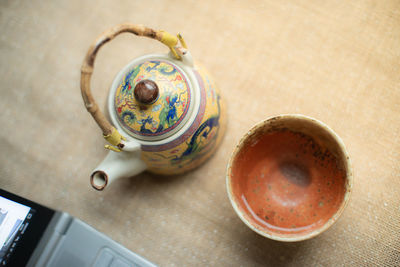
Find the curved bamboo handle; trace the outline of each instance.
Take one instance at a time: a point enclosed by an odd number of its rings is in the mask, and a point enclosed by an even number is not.
[[[143,36],[157,40],[168,46],[175,57],[180,58],[176,51],[178,42],[178,37],[181,41],[181,36],[176,37],[164,31],[157,31],[142,25],[127,24],[122,24],[108,30],[101,34],[90,47],[83,62],[81,69],[81,79],[80,83],[83,100],[86,108],[92,116],[101,129],[106,140],[116,147],[105,146],[107,148],[116,151],[120,151],[125,146],[122,140],[126,140],[111,124],[106,118],[103,113],[99,108],[91,93],[90,82],[94,67],[94,63],[97,53],[102,46],[113,39],[118,35],[125,32],[129,32],[139,36]],[[184,46],[187,46],[183,43]]]

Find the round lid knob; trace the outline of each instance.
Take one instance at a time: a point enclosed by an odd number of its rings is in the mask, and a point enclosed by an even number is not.
[[[134,92],[134,96],[137,101],[142,104],[148,105],[154,103],[157,99],[159,94],[159,90],[157,85],[154,81],[147,79],[139,82],[135,85]]]
[[[174,134],[181,129],[189,119],[195,107],[194,96],[190,80],[182,69],[173,63],[164,59],[151,58],[150,60],[140,61],[135,64],[128,65],[119,79],[114,92],[114,109],[119,125],[123,127],[127,134],[138,139],[149,141],[155,141],[162,140]]]

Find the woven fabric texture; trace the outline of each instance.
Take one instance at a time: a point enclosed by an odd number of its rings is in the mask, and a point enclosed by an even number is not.
[[[177,1],[105,1],[37,1],[2,0],[0,4],[0,149],[0,187],[56,209],[65,211],[81,219],[137,253],[162,266],[400,266],[400,1],[316,1],[310,0],[271,1],[228,1]],[[84,108],[79,89],[80,67],[88,47],[102,31],[122,22],[131,22],[183,35],[194,58],[203,64],[215,78],[227,103],[228,127],[223,143],[211,160],[193,172],[175,177],[161,177],[147,173],[117,181],[103,192],[94,191],[89,184],[89,173],[106,155],[101,132]],[[317,118],[328,125],[341,136],[350,154],[354,171],[354,188],[350,203],[337,223],[324,233],[310,240],[294,243],[281,243],[261,237],[245,226],[235,214],[227,197],[225,182],[226,166],[233,148],[251,126],[267,117],[287,113],[298,113]],[[167,53],[167,48],[152,40],[123,34],[99,51],[92,80],[93,92],[102,108],[105,104],[108,89],[116,73],[133,58],[148,53]]]

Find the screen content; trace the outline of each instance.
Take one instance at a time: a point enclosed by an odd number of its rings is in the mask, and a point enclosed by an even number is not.
[[[32,217],[34,210],[29,207],[8,199],[0,196],[0,260],[1,265],[6,264],[7,260],[11,255],[15,249],[16,246],[21,237],[25,232],[29,224],[29,222]]]

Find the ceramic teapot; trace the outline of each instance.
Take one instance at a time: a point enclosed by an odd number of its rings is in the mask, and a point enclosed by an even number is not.
[[[180,34],[176,36],[164,31],[157,31],[140,25],[128,24],[121,24],[105,32],[92,44],[87,53],[81,69],[81,91],[85,106],[101,129],[104,137],[110,144],[104,146],[110,150],[107,156],[93,171],[90,177],[91,186],[98,190],[102,190],[116,178],[133,176],[145,170],[156,174],[171,175],[183,173],[197,167],[211,156],[220,142],[225,130],[225,114],[224,105],[219,91],[211,77],[205,69],[194,62],[184,40]],[[151,54],[134,59],[118,73],[111,86],[107,103],[108,117],[100,110],[91,93],[90,82],[96,55],[100,48],[118,35],[127,32],[157,40],[169,47],[169,54]]]

